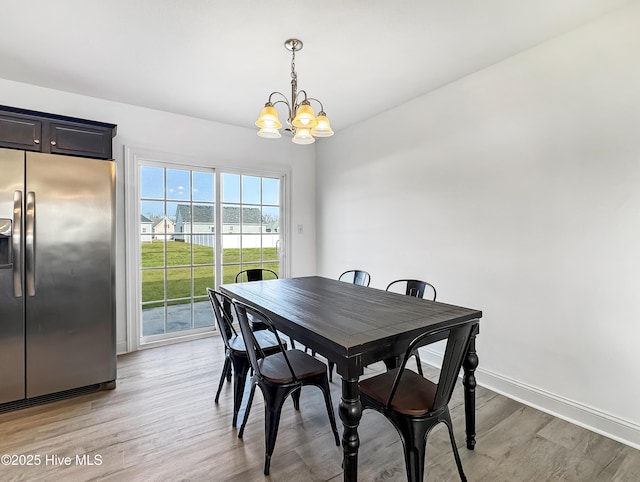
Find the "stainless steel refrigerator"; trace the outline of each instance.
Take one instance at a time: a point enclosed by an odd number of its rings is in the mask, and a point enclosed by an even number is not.
[[[115,167],[113,161],[108,161],[4,149],[0,149],[0,403],[32,398],[92,385],[113,388],[116,375],[116,352],[114,286]]]

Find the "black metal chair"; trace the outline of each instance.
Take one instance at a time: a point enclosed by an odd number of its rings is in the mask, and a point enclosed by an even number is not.
[[[410,279],[401,279],[390,282],[386,287],[386,291],[391,291],[402,290],[405,295],[415,297],[428,299],[432,301],[436,301],[436,288],[431,284],[422,280]],[[423,374],[419,352],[417,350],[412,354],[416,357],[417,368],[420,375]],[[425,298],[425,291],[429,295]]]
[[[235,278],[235,283],[259,281],[266,279],[279,279],[278,274],[272,270],[264,268],[251,268],[239,272]],[[255,322],[253,326],[254,331],[263,330],[267,328],[259,322]],[[291,339],[292,348],[295,348],[295,342]]]
[[[225,379],[230,382],[233,371],[234,377],[234,408],[232,424],[234,428],[237,424],[237,418],[241,405],[246,379],[250,364],[243,338],[237,334],[225,305],[231,306],[230,300],[223,294],[207,287],[207,292],[209,296],[217,326],[219,330],[225,346],[225,360],[214,402],[219,403],[219,398]],[[261,348],[263,353],[268,354],[276,353],[280,351],[277,338],[269,331],[262,330],[257,332],[255,337]]]
[[[238,301],[233,301],[253,372],[251,379],[251,389],[243,422],[237,436],[242,438],[249,415],[255,391],[256,385],[260,387],[264,397],[265,413],[265,457],[264,474],[269,475],[271,458],[274,450],[282,407],[287,397],[291,393],[295,409],[299,410],[301,387],[308,385],[316,386],[322,390],[331,426],[335,438],[336,446],[340,445],[331,399],[326,365],[310,355],[300,350],[287,350],[281,341],[271,321],[264,313]],[[278,341],[280,351],[274,354],[266,354],[258,342],[256,335],[249,325],[249,314],[252,318],[259,319],[267,325]]]
[[[435,301],[437,293],[435,287],[431,284],[425,281],[413,279],[401,279],[390,282],[385,289],[391,291],[401,290],[406,295]],[[428,296],[424,296],[426,291]]]
[[[263,268],[252,268],[241,271],[236,275],[235,279],[235,283],[244,282],[260,281],[264,279],[278,279],[278,274],[274,271],[269,269]]]
[[[365,271],[361,270],[348,270],[341,274],[338,280],[352,283],[357,285],[369,287],[371,277],[369,273]]]
[[[394,426],[400,435],[404,448],[407,477],[409,482],[423,481],[427,438],[434,426],[441,422],[447,426],[456,463],[461,480],[466,481],[453,433],[452,424],[448,406],[464,358],[468,348],[472,332],[477,324],[478,320],[470,320],[445,329],[441,328],[432,330],[418,336],[410,344],[399,367],[360,382],[359,387],[361,401],[363,409],[373,409],[385,416]],[[422,345],[445,339],[447,342],[439,379],[437,384],[406,368],[406,364],[415,349]]]

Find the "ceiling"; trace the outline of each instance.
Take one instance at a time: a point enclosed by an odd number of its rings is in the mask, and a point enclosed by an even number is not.
[[[16,0],[3,2],[0,35],[0,78],[251,128],[271,91],[290,92],[290,53],[283,46],[285,40],[294,36],[304,41],[304,49],[295,56],[299,87],[321,100],[335,130],[345,128],[568,31],[617,8],[631,0],[406,0],[400,1],[362,0],[272,1],[161,0]]]

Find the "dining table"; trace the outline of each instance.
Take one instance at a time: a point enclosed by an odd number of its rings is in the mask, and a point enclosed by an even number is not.
[[[307,276],[221,285],[219,290],[231,297],[263,311],[272,321],[276,329],[335,364],[337,373],[341,376],[341,400],[339,406],[339,415],[344,427],[342,439],[344,481],[357,481],[359,440],[358,427],[363,413],[358,390],[359,379],[367,365],[381,360],[391,369],[405,353],[410,342],[417,336],[433,328],[445,328],[460,322],[482,318],[482,311],[444,303],[431,301],[318,276]],[[463,365],[463,378],[467,448],[473,450],[475,446],[475,371],[479,363],[475,345],[476,328],[473,333]]]

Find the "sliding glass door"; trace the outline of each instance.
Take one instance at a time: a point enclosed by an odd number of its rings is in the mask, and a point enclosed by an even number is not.
[[[140,169],[140,233],[142,337],[179,332],[213,326],[206,288],[215,286],[215,173],[190,169],[178,169],[142,165]]]
[[[140,344],[213,330],[214,324],[206,288],[234,282],[239,271],[251,268],[268,268],[281,275],[281,250],[282,177],[264,176],[224,172],[192,166],[179,166],[152,161],[138,164],[139,214],[138,230],[139,242]]]

